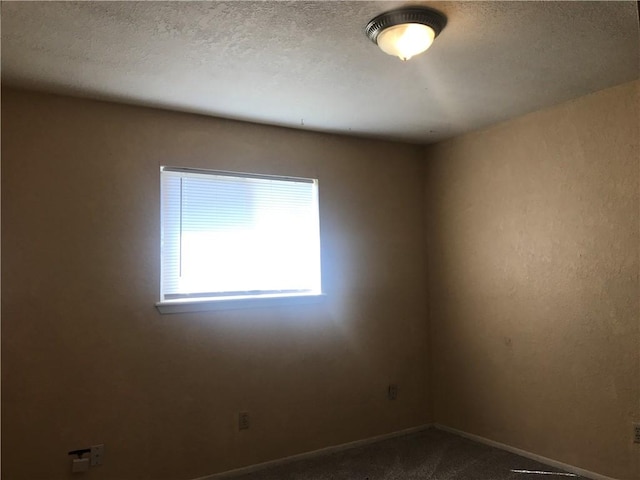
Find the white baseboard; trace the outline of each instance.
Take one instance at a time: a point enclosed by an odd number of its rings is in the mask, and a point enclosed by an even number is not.
[[[593,472],[545,457],[523,450],[495,441],[476,435],[472,434],[439,424],[434,424],[434,428],[461,436],[472,440],[516,454],[571,473],[595,480],[617,480],[617,479]]]
[[[350,449],[422,431],[430,428],[434,428],[476,441],[487,445],[507,451],[574,474],[594,480],[619,480],[614,478],[603,475],[545,457],[476,435],[439,424],[425,424],[419,426],[355,441],[319,449],[248,466],[198,478],[193,480],[214,480],[235,477],[241,475],[258,471],[267,468],[281,465],[299,460],[307,459],[327,454]]]
[[[269,467],[279,466],[294,461],[311,458],[327,454],[350,449],[378,442],[389,439],[423,431],[433,427],[430,423],[406,429],[351,442],[323,448],[274,460],[269,461],[216,474],[200,477],[193,480],[214,480],[234,477],[240,475],[254,472]]]

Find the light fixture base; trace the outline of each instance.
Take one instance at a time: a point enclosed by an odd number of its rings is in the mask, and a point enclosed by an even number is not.
[[[433,29],[436,38],[446,25],[447,21],[446,17],[438,11],[425,7],[408,7],[389,11],[381,14],[372,19],[365,27],[365,33],[370,40],[377,44],[378,35],[387,28],[402,24],[408,24],[412,23],[426,25]]]

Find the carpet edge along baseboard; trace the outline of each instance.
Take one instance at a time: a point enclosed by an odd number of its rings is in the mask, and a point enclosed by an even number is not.
[[[553,467],[584,477],[594,480],[618,480],[618,479],[593,472],[568,464],[546,457],[480,436],[439,424],[432,424],[434,428],[460,436],[493,447],[528,458]]]
[[[323,455],[346,450],[414,433],[433,428],[434,424],[424,424],[422,425],[354,441],[322,448],[260,463],[239,468],[215,474],[199,477],[192,480],[216,480],[226,478],[230,478],[245,474],[250,473],[300,460],[307,459]]]
[[[434,428],[527,458],[592,480],[618,480],[618,479],[593,472],[502,443],[444,425],[437,424],[425,424],[368,438],[322,448],[243,467],[197,478],[192,480],[217,480],[236,477],[242,475],[255,472],[301,460],[308,459],[328,454],[347,450],[390,439],[407,435]]]

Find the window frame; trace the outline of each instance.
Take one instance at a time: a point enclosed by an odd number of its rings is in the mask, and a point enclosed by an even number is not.
[[[320,231],[319,182],[316,178],[297,177],[207,169],[183,167],[160,166],[160,191],[161,199],[160,210],[161,232],[160,267],[160,299],[155,305],[159,312],[163,314],[196,312],[212,310],[221,310],[239,308],[249,308],[320,303],[325,295],[322,288],[322,254]],[[227,176],[233,178],[250,178],[270,180],[290,181],[300,183],[309,183],[314,185],[315,202],[318,237],[317,263],[318,289],[306,290],[278,291],[265,291],[259,294],[255,294],[251,291],[242,291],[223,293],[214,293],[208,297],[201,294],[173,294],[165,292],[163,284],[164,274],[165,253],[162,245],[164,232],[163,189],[163,175],[165,171],[188,175],[193,174]],[[169,294],[175,298],[166,298]]]

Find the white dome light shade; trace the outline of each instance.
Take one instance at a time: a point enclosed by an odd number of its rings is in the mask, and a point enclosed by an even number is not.
[[[390,55],[396,56],[403,60],[407,60],[427,50],[433,42],[435,37],[435,33],[433,29],[426,25],[414,23],[408,23],[390,27],[382,31],[377,38],[377,43],[381,50]]]
[[[368,38],[387,54],[399,57],[402,60],[407,60],[427,50],[446,25],[447,19],[441,12],[425,7],[406,7],[382,13],[369,21],[365,28],[365,33]]]

